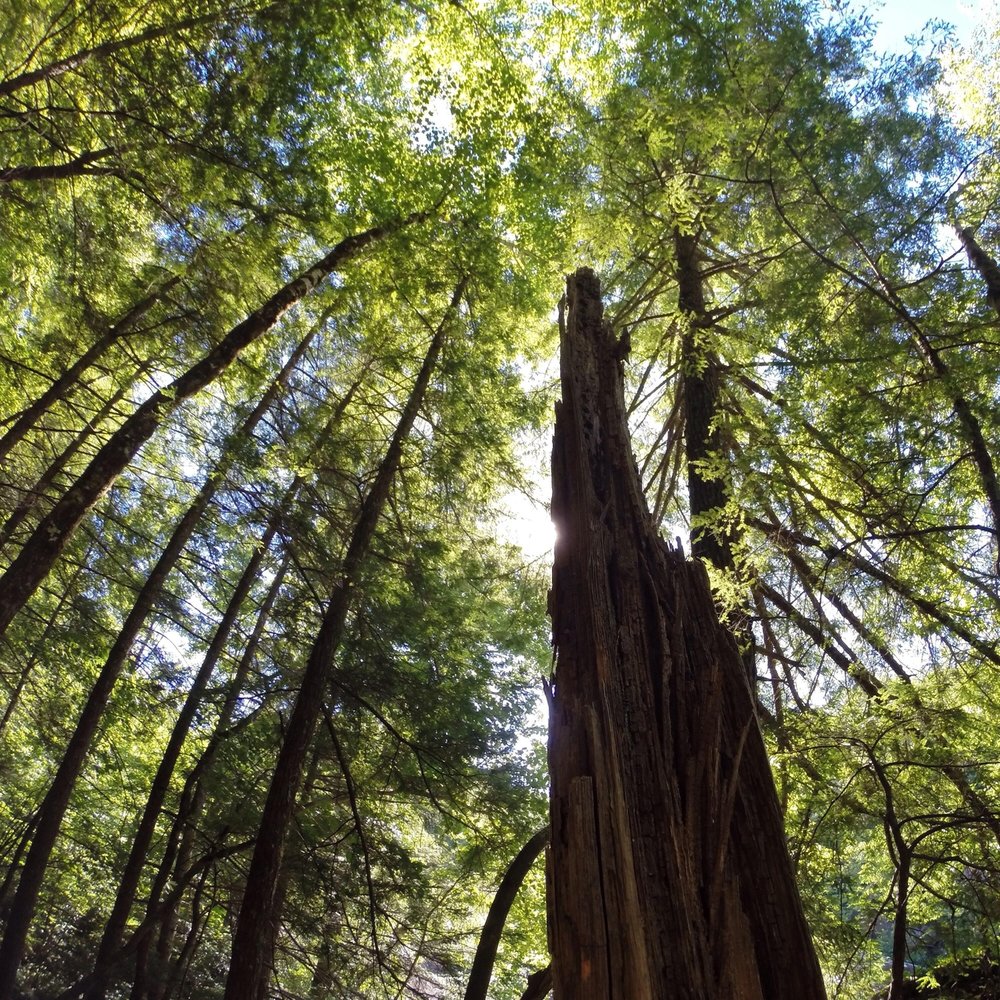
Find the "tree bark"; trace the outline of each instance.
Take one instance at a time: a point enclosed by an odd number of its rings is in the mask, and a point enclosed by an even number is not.
[[[986,302],[1000,315],[1000,267],[997,263],[979,244],[976,240],[972,229],[968,228],[959,229],[959,236],[971,262],[976,268],[986,286],[987,291]]]
[[[732,534],[716,527],[707,530],[703,521],[724,510],[728,502],[728,492],[724,478],[706,473],[703,463],[719,456],[722,450],[721,436],[717,421],[719,385],[719,359],[702,341],[711,325],[707,320],[705,297],[697,259],[698,237],[676,231],[674,240],[677,262],[678,306],[686,321],[682,336],[681,358],[683,407],[685,430],[685,452],[691,520],[691,551],[694,556],[707,559],[718,568],[727,569],[733,567]]]
[[[738,647],[718,620],[704,568],[661,542],[649,517],[630,450],[618,347],[603,320],[599,281],[585,268],[568,281],[568,315],[561,336],[562,403],[558,405],[553,453],[553,518],[558,528],[550,609],[557,657],[549,742],[552,832],[549,873],[550,941],[556,1000],[716,1000],[819,1000],[826,995],[786,850],[780,810]]]
[[[526,988],[519,1000],[543,1000],[551,993],[553,977],[550,965],[529,975]]]
[[[224,996],[226,1000],[264,1000],[267,993],[280,910],[279,878],[284,849],[306,758],[322,708],[334,657],[340,644],[353,592],[384,506],[399,467],[403,446],[417,415],[442,348],[451,319],[461,301],[467,282],[464,278],[458,284],[446,314],[435,331],[416,380],[368,494],[364,498],[340,572],[340,580],[331,594],[316,640],[310,652],[267,795],[235,933],[231,963]]]
[[[501,881],[484,923],[463,1000],[486,1000],[499,943],[506,920],[519,888],[538,856],[549,842],[549,828],[546,826],[535,834],[522,848],[511,862]]]
[[[417,212],[406,219],[377,226],[345,238],[310,269],[288,283],[234,328],[202,359],[167,386],[153,393],[104,445],[81,476],[40,523],[0,580],[0,636],[42,581],[71,538],[77,526],[164,420],[177,406],[219,377],[247,346],[268,332],[284,313],[312,291],[332,271],[373,242],[425,215]],[[6,998],[10,988],[5,964],[0,957],[0,998]]]

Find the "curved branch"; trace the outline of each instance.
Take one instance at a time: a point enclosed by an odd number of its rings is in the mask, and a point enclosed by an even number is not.
[[[550,841],[550,828],[546,826],[538,831],[521,849],[510,864],[502,879],[482,929],[479,942],[463,1000],[486,1000],[498,946],[506,920],[517,893],[525,878],[538,856]],[[551,986],[551,972],[548,979]],[[529,979],[529,995],[531,990]]]

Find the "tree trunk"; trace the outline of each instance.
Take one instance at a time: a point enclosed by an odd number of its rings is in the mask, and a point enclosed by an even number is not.
[[[678,306],[685,320],[681,340],[681,390],[685,452],[691,524],[691,551],[693,556],[708,559],[718,570],[735,571],[734,546],[738,536],[730,525],[711,524],[724,514],[730,498],[729,482],[725,477],[709,474],[704,464],[724,456],[723,438],[718,419],[718,403],[721,374],[720,357],[704,342],[714,323],[707,309],[702,276],[698,260],[698,237],[675,230],[674,241],[677,264]],[[751,598],[747,593],[742,609],[732,612],[725,624],[731,628],[741,648],[743,661],[752,692],[756,698],[756,660],[750,610]]]
[[[650,520],[630,450],[617,345],[603,319],[599,284],[593,272],[582,269],[568,281],[568,314],[561,337],[562,403],[558,405],[553,456],[553,516],[558,532],[550,608],[557,656],[550,734],[552,844],[549,871],[550,939],[556,1000],[717,1000],[821,1000],[825,991],[789,862],[777,799],[740,654],[732,636],[719,624],[704,568],[661,542]]]
[[[286,311],[311,292],[333,270],[373,242],[424,216],[417,212],[405,220],[388,223],[345,238],[310,269],[288,283],[234,328],[202,359],[167,386],[154,392],[123,424],[96,455],[82,475],[40,523],[0,580],[0,636],[43,580],[84,517],[165,419],[177,406],[219,377],[246,347],[269,331]],[[0,1000],[5,1000],[13,983],[6,963],[0,955]]]
[[[510,864],[501,881],[484,923],[463,1000],[486,1000],[500,938],[508,915],[517,893],[526,876],[539,855],[549,842],[549,828],[545,827],[537,832],[522,848]]]
[[[103,1000],[111,969],[106,968],[120,949],[121,938],[132,906],[155,829],[182,747],[215,667],[224,649],[246,597],[257,578],[261,564],[279,528],[302,485],[305,477],[296,475],[274,508],[263,536],[240,578],[179,714],[159,765],[149,795],[102,939],[95,963],[97,985],[88,991],[87,1000]],[[219,720],[222,729],[227,725],[249,666],[242,658]],[[357,388],[356,382],[345,395],[318,436],[314,447],[319,448],[342,418]],[[313,338],[313,332],[301,342],[272,387],[283,386]],[[275,396],[269,398],[258,406],[247,422],[260,420]],[[263,623],[259,618],[254,630],[257,639]],[[243,435],[247,433],[246,423],[242,429]],[[209,745],[214,749],[215,736]]]
[[[162,910],[160,931],[155,941],[150,937],[136,952],[135,975],[129,1000],[162,1000],[163,978],[149,975],[149,960],[152,952],[159,969],[167,969],[174,945],[179,899],[162,909],[160,903],[172,869],[179,878],[188,869],[191,847],[191,836],[205,801],[203,778],[210,772],[219,749],[225,739],[240,696],[255,660],[258,647],[270,614],[284,581],[291,557],[285,552],[258,613],[253,630],[228,687],[225,698],[209,742],[194,768],[187,776],[177,812],[146,906],[146,920],[151,919]]]
[[[88,1000],[103,1000],[111,973],[110,962],[120,947],[122,937],[139,885],[157,823],[173,777],[174,770],[196,713],[200,707],[209,681],[224,650],[241,609],[259,573],[261,565],[277,531],[278,523],[287,503],[291,502],[293,490],[288,490],[273,514],[262,538],[243,571],[186,697],[156,771],[122,876],[111,913],[106,924],[95,961],[95,972],[101,979],[87,993]]]
[[[72,459],[97,429],[113,412],[132,386],[122,386],[107,400],[93,417],[52,461],[32,487],[24,492],[21,500],[0,527],[0,546],[5,546],[12,538],[15,532],[36,506],[47,494]]]
[[[403,445],[416,418],[451,322],[468,282],[464,277],[457,287],[447,311],[432,338],[419,373],[371,487],[364,499],[341,569],[340,581],[331,595],[316,640],[310,652],[267,795],[235,933],[232,957],[224,996],[226,1000],[264,1000],[267,994],[280,909],[279,877],[287,833],[293,816],[304,763],[325,699],[333,659],[340,644],[352,594],[400,463]]]
[[[971,228],[959,229],[959,235],[970,261],[977,269],[987,289],[986,301],[1000,315],[1000,267],[997,263],[978,243]]]
[[[107,175],[119,172],[121,168],[110,166],[92,166],[98,162],[121,152],[112,146],[99,149],[86,151],[68,161],[57,164],[26,165],[8,166],[0,169],[0,183],[10,183],[20,181],[56,180],[82,176]]]
[[[177,284],[180,279],[175,276],[168,280],[163,286],[134,305],[125,315],[93,342],[89,348],[73,363],[66,368],[39,397],[24,410],[0,439],[0,461],[8,455],[52,404],[67,395],[81,374],[93,365],[113,345],[132,331],[145,314]]]
[[[14,987],[27,936],[45,871],[73,790],[112,690],[126,662],[134,641],[161,595],[168,576],[175,566],[201,518],[235,460],[235,445],[253,430],[284,385],[310,338],[306,337],[293,354],[257,407],[227,441],[216,467],[207,479],[198,495],[177,526],[141,589],[90,692],[52,783],[39,809],[39,823],[21,875],[0,949],[0,1000],[9,1000]]]
[[[716,419],[719,388],[719,358],[702,343],[710,328],[698,260],[698,237],[676,231],[674,237],[677,264],[678,306],[686,321],[682,335],[681,359],[683,408],[685,429],[685,453],[691,521],[691,551],[694,556],[708,559],[716,567],[727,569],[733,566],[732,544],[734,540],[729,531],[717,527],[705,528],[704,521],[723,511],[728,504],[728,491],[724,478],[707,473],[703,463],[720,455],[722,448],[721,435]]]

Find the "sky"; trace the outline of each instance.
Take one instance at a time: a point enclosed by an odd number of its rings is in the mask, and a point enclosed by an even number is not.
[[[959,41],[967,42],[985,13],[991,0],[872,0],[867,6],[880,26],[876,39],[876,45],[887,51],[901,52],[910,47],[906,43],[906,36],[918,34],[929,20],[937,19],[949,22],[954,26]]]

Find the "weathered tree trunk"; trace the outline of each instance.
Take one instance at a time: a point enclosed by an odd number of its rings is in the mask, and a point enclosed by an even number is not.
[[[550,934],[556,1000],[818,1000],[826,995],[786,850],[778,803],[739,651],[730,633],[719,624],[704,568],[663,544],[650,521],[631,454],[617,345],[602,318],[599,282],[592,272],[582,269],[568,281],[568,314],[561,333],[563,402],[558,406],[553,454],[553,518],[558,529],[551,608],[557,659],[550,731],[552,841],[549,871]]]
[[[346,237],[308,270],[289,282],[225,335],[219,343],[187,371],[144,401],[99,451],[86,470],[42,520],[0,580],[0,636],[51,569],[81,521],[165,419],[181,403],[217,379],[247,346],[267,333],[287,310],[299,302],[335,269],[364,248],[409,223],[425,217],[425,213],[414,213],[405,220],[395,221]],[[0,953],[0,999],[5,1000],[9,992],[10,971]]]
[[[373,482],[363,501],[341,568],[340,580],[333,590],[305,668],[268,791],[235,933],[233,950],[224,1000],[264,1000],[267,993],[280,909],[279,876],[288,831],[294,812],[305,760],[323,706],[333,660],[339,646],[354,589],[401,460],[403,446],[415,420],[445,340],[450,323],[464,293],[468,279],[460,280],[444,318],[436,329],[415,382]]]

